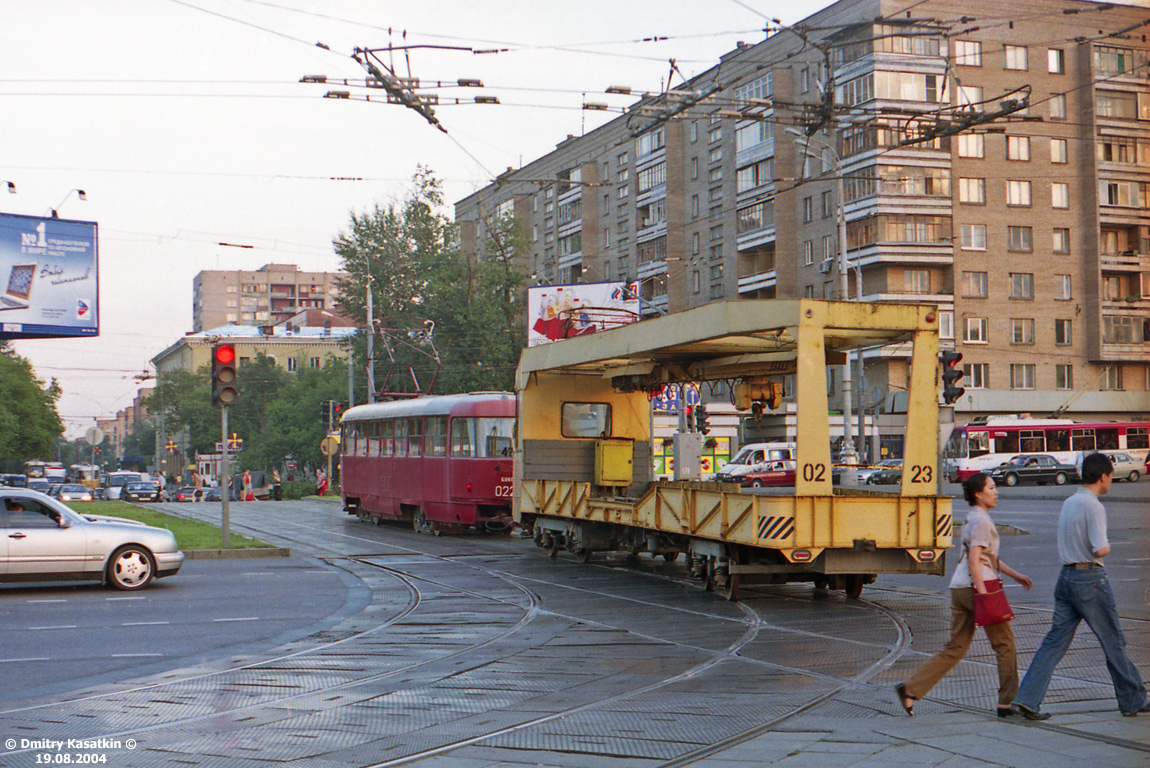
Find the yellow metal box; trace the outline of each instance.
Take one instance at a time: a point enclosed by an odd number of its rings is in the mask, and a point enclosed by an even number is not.
[[[632,484],[633,472],[633,445],[631,440],[611,439],[600,439],[595,442],[595,481],[596,485],[613,486],[625,486]]]

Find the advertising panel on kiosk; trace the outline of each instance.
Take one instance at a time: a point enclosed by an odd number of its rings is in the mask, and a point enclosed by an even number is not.
[[[97,223],[7,214],[0,214],[0,339],[99,336]]]
[[[528,289],[528,347],[609,329],[641,319],[640,303],[633,290],[623,281],[535,286]]]

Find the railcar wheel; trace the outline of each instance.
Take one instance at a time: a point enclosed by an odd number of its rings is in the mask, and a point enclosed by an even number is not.
[[[552,539],[551,543],[546,547],[547,553],[549,558],[555,558],[558,553],[560,548],[558,542]]]
[[[427,521],[426,516],[421,508],[417,508],[413,514],[412,520],[414,532],[426,534],[433,532],[431,524]]]
[[[724,581],[722,585],[722,594],[729,601],[736,602],[739,598],[739,592],[741,584],[741,575],[739,574],[730,572],[730,567],[739,563],[738,553],[737,549],[728,545],[727,552],[727,573]]]
[[[816,589],[822,590],[826,590],[829,585],[829,580],[825,577],[817,577],[813,579],[813,584]]]
[[[845,592],[847,597],[851,599],[858,599],[861,595],[864,584],[864,577],[861,575],[851,575],[846,578]]]
[[[665,552],[661,555],[665,561],[669,563],[677,560],[680,554],[679,550],[675,550],[671,551]]]
[[[1060,486],[1065,485],[1067,481],[1067,477],[1065,473],[1059,471],[1055,476],[1054,480],[1055,484]]]
[[[575,555],[577,562],[584,565],[590,563],[592,552],[590,549],[583,548],[575,551]]]
[[[126,545],[116,550],[109,560],[106,571],[107,583],[119,590],[139,590],[147,586],[155,575],[156,570],[155,561],[150,551],[143,547],[135,545]]]
[[[1017,474],[1010,473],[1005,476],[1004,481],[1007,486],[1017,486],[1019,479]]]

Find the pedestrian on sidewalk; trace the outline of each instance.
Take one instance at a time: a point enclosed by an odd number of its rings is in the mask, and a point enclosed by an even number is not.
[[[191,476],[194,490],[193,499],[194,502],[201,502],[203,499],[203,479],[197,470],[193,470]]]
[[[322,469],[317,470],[316,487],[318,496],[324,496],[328,488],[328,480],[326,475]]]
[[[1085,620],[1101,644],[1121,714],[1130,717],[1150,711],[1150,701],[1140,673],[1125,652],[1126,641],[1119,622],[1114,598],[1102,561],[1112,551],[1107,536],[1107,516],[1099,497],[1110,491],[1114,465],[1106,454],[1095,453],[1085,457],[1081,471],[1083,486],[1063,502],[1058,523],[1058,553],[1063,565],[1054,589],[1055,605],[1051,626],[1030,664],[1013,704],[1014,710],[1031,720],[1046,720],[1050,715],[1039,710],[1055,668],[1066,652],[1081,621]]]
[[[278,469],[273,468],[272,475],[272,486],[273,498],[276,502],[282,500],[282,486],[280,474],[278,473]]]
[[[242,497],[243,501],[254,501],[255,499],[253,488],[252,479],[250,470],[245,469],[242,476]]]
[[[1000,573],[1009,576],[1028,590],[1033,586],[1032,580],[1003,563],[999,557],[999,534],[989,512],[997,505],[998,492],[993,479],[981,472],[971,476],[963,483],[964,497],[971,507],[962,528],[962,541],[964,552],[950,583],[952,622],[950,640],[944,648],[920,666],[911,677],[896,687],[899,702],[908,715],[913,716],[914,702],[926,695],[968,652],[975,633],[974,593],[987,594],[987,581],[998,579]],[[985,626],[984,630],[997,657],[999,683],[997,712],[1000,717],[1011,715],[1011,705],[1019,685],[1015,640],[1010,621]]]

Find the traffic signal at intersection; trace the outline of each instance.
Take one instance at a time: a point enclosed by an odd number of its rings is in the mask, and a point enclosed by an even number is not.
[[[964,376],[964,371],[958,365],[963,358],[962,353],[953,351],[945,351],[940,354],[943,369],[941,377],[942,381],[942,394],[944,402],[949,405],[957,401],[965,393],[965,388],[958,386],[958,380]]]
[[[234,404],[238,397],[238,387],[236,371],[236,354],[234,344],[220,344],[214,346],[212,350],[212,370],[211,381],[213,405],[226,407]]]

